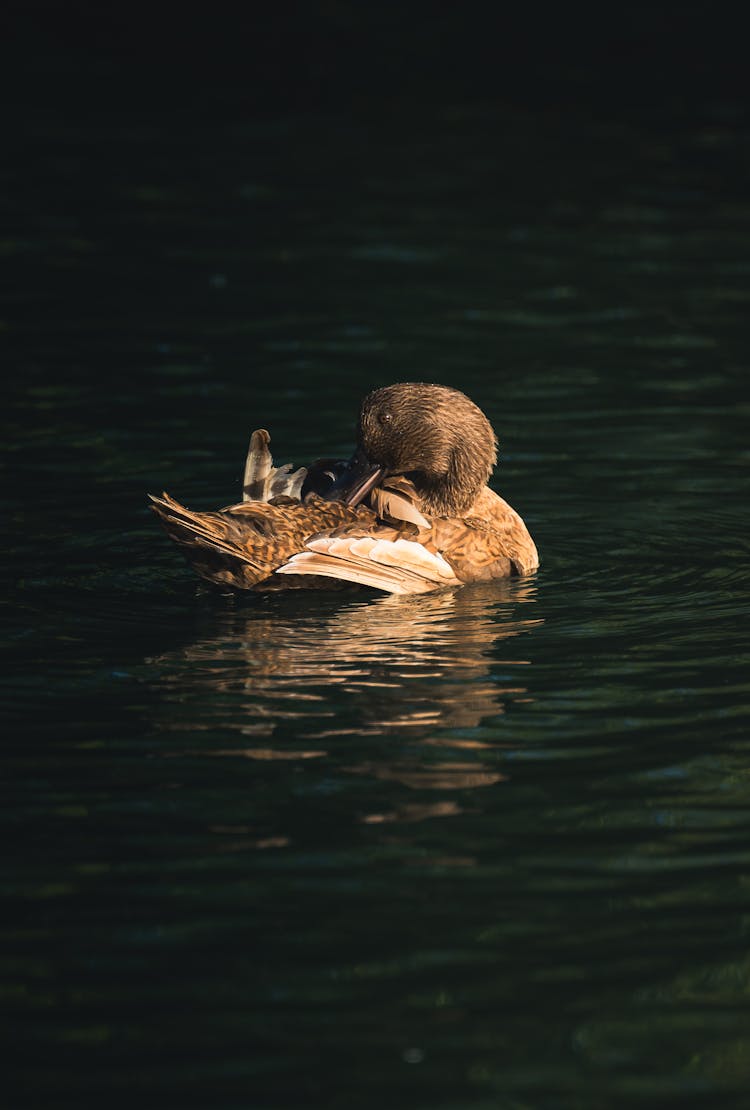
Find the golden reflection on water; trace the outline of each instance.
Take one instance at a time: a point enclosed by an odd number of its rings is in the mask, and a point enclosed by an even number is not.
[[[526,685],[520,680],[499,684],[492,672],[509,667],[524,668],[529,662],[519,653],[498,654],[497,646],[540,624],[538,619],[517,619],[516,608],[534,597],[533,583],[522,583],[500,589],[497,584],[411,598],[389,596],[342,607],[324,616],[235,609],[218,615],[217,627],[191,644],[148,661],[162,670],[162,683],[180,689],[180,700],[193,702],[196,714],[190,726],[201,730],[223,726],[254,736],[272,736],[282,721],[299,721],[308,740],[394,730],[476,727],[484,717],[500,714],[508,701],[529,700]],[[253,748],[254,758],[271,758],[274,748]],[[459,742],[465,747],[475,747],[482,742],[470,739]]]
[[[414,598],[385,597],[307,609],[303,600],[298,607],[234,607],[211,613],[211,628],[193,642],[149,662],[160,670],[165,712],[156,723],[161,730],[212,733],[211,740],[197,755],[262,761],[313,761],[340,758],[339,771],[383,782],[394,781],[420,793],[455,791],[493,785],[505,777],[485,760],[500,743],[491,736],[448,735],[444,730],[473,730],[504,712],[507,704],[531,700],[525,680],[526,659],[510,642],[542,622],[524,614],[536,591],[532,581],[472,587]],[[364,815],[363,822],[372,824],[447,816],[461,811],[457,804],[443,798]],[[385,739],[374,749],[370,737]],[[235,744],[238,735],[253,742]]]

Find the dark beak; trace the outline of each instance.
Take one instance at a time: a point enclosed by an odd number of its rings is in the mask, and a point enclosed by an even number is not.
[[[356,506],[378,483],[385,473],[385,468],[371,462],[360,447],[353,455],[326,494],[327,500],[342,501],[351,506]]]

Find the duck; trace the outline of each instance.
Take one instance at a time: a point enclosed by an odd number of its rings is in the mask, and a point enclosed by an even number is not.
[[[268,430],[258,429],[251,437],[243,479],[243,501],[217,511],[199,512],[187,508],[166,493],[149,495],[152,508],[168,536],[179,546],[196,572],[206,580],[231,589],[261,591],[354,584],[393,594],[416,594],[534,573],[540,564],[537,549],[522,517],[488,484],[497,460],[497,437],[485,413],[467,396],[456,388],[432,383],[400,382],[371,391],[362,401],[356,432],[356,449],[349,460],[321,459],[294,472],[289,464],[274,468]]]

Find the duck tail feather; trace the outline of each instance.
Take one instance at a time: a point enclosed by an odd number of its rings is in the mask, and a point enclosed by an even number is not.
[[[179,543],[190,542],[199,539],[229,549],[236,549],[236,545],[228,541],[226,531],[217,513],[203,513],[190,510],[164,492],[161,496],[149,495],[151,506],[170,537]]]
[[[160,497],[150,495],[151,507],[157,515],[166,533],[180,548],[197,573],[209,580],[221,585],[228,585],[243,589],[251,588],[268,575],[268,570],[253,560],[250,552],[242,548],[232,537],[226,524],[218,513],[200,513],[187,509],[164,492]]]

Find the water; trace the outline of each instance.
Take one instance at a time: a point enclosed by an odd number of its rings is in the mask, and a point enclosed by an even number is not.
[[[14,232],[3,244],[15,278],[4,308],[9,366],[3,444],[7,562],[2,682],[6,779],[2,987],[18,1106],[379,1107],[744,1106],[750,1077],[748,552],[747,330],[750,211],[741,164],[748,140],[734,117],[717,109],[671,126],[445,103],[392,116],[325,113],[204,124],[192,119],[34,117],[5,182],[16,191]],[[249,431],[268,426],[278,462],[349,453],[358,401],[368,389],[406,378],[462,387],[492,417],[502,446],[495,486],[525,515],[543,563],[535,579],[408,600],[360,593],[233,598],[200,585],[147,513],[144,494],[164,488],[198,509],[237,499]]]

